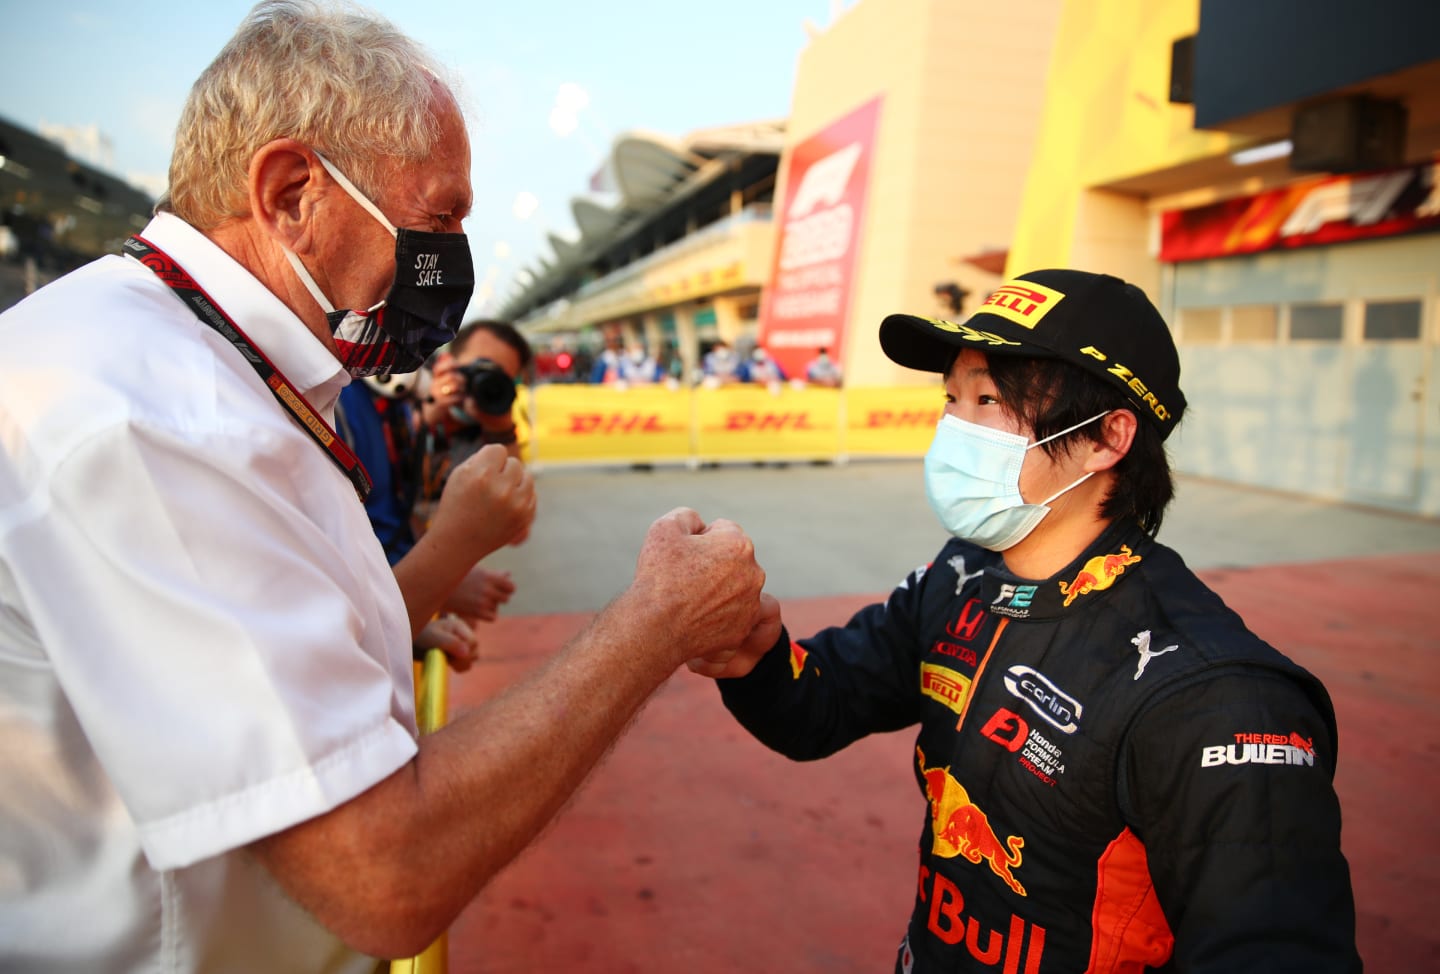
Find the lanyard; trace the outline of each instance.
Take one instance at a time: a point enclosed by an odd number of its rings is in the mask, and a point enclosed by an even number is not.
[[[365,500],[371,488],[371,481],[360,460],[282,373],[179,264],[148,241],[134,234],[125,241],[125,249],[155,274],[179,296],[204,324],[214,329],[238,350],[266,384],[276,399],[349,478],[361,500]]]

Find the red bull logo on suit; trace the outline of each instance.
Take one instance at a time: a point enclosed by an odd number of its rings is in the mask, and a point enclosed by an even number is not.
[[[1025,896],[1025,889],[1011,871],[1022,864],[1024,840],[1021,836],[1009,836],[1002,842],[991,826],[987,815],[971,801],[967,791],[949,772],[949,768],[926,768],[923,750],[917,747],[917,760],[925,785],[926,797],[930,804],[932,831],[932,853],[943,858],[962,856],[974,864],[984,863],[1018,895]]]

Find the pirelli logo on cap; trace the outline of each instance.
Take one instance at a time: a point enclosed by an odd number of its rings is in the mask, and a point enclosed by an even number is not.
[[[1036,283],[1025,281],[1011,281],[997,288],[985,301],[980,308],[980,312],[998,315],[1023,327],[1031,329],[1065,297],[1063,293]]]

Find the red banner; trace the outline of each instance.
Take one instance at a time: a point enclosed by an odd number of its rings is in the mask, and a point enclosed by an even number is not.
[[[1254,196],[1233,199],[1193,209],[1165,211],[1162,215],[1161,260],[1175,262],[1359,240],[1440,228],[1440,194],[1437,190],[1437,165],[1428,164],[1374,173],[1337,175],[1308,180]]]
[[[772,271],[765,293],[759,329],[760,341],[790,376],[803,376],[805,366],[823,346],[834,361],[843,362],[842,349],[856,258],[858,253],[875,134],[882,98],[877,97],[796,146],[789,154],[785,197]]]

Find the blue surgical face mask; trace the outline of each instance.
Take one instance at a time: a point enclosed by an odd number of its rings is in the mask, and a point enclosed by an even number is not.
[[[417,371],[434,351],[454,338],[472,295],[474,280],[472,257],[465,234],[397,229],[376,205],[318,151],[316,156],[339,186],[396,237],[396,274],[385,300],[365,310],[335,308],[294,253],[286,249],[286,258],[303,284],[325,313],[343,366],[354,377]]]
[[[1088,473],[1039,504],[1029,504],[1023,501],[1018,485],[1026,451],[1082,427],[1106,415],[1101,414],[1032,444],[1023,436],[970,423],[948,414],[942,417],[924,463],[927,500],[945,527],[956,537],[993,551],[1004,551],[1027,537],[1050,511],[1049,504],[1093,475]]]

